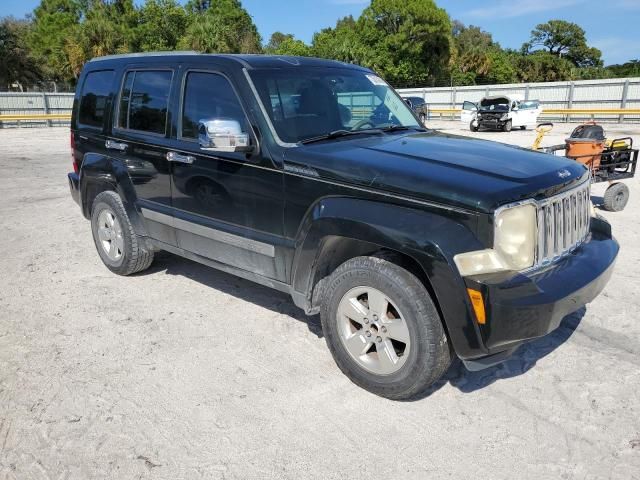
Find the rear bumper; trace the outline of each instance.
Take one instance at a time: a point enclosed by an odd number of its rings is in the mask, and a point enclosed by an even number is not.
[[[79,182],[79,175],[74,172],[70,172],[67,176],[71,195],[74,201],[81,207],[80,195]]]
[[[479,325],[479,332],[484,350],[483,354],[462,359],[489,366],[495,363],[489,358],[494,356],[497,361],[504,360],[520,345],[528,341],[545,335],[556,329],[564,317],[578,310],[593,300],[603,289],[610,278],[620,245],[611,236],[609,224],[602,220],[592,219],[591,233],[587,241],[570,254],[546,268],[529,274],[518,274],[507,277],[497,274],[466,278],[467,286],[481,291],[485,302],[487,320],[485,325]]]

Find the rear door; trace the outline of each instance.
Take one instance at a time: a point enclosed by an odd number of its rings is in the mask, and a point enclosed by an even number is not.
[[[460,121],[466,125],[468,125],[476,118],[477,110],[477,104],[467,101],[463,102]]]
[[[74,111],[72,122],[74,129],[74,157],[78,158],[78,164],[80,164],[85,154],[90,153],[105,154],[105,135],[104,131],[107,124],[110,99],[116,80],[115,70],[111,68],[88,71],[80,81],[81,85],[77,111]]]
[[[126,169],[134,188],[138,205],[144,218],[150,236],[169,245],[177,245],[173,227],[162,219],[171,215],[171,188],[170,165],[166,156],[170,146],[169,129],[169,105],[175,70],[164,65],[146,65],[130,66],[124,69],[114,110],[111,136],[107,137],[105,145],[110,155],[120,160]]]
[[[259,144],[255,129],[246,113],[248,109],[243,103],[227,73],[212,66],[205,69],[199,66],[184,65],[180,80],[180,105],[178,111],[176,139],[172,151],[177,161],[172,162],[173,199],[176,233],[179,247],[207,258],[266,277],[283,281],[286,277],[283,261],[283,211],[284,207],[282,170],[276,168],[264,146]],[[226,119],[238,121],[244,132],[249,133],[255,151],[251,154],[236,152],[209,152],[201,149],[198,140],[198,124],[200,120]]]

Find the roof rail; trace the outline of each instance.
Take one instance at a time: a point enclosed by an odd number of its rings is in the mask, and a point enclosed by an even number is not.
[[[199,52],[193,51],[159,51],[155,52],[131,53],[109,55],[92,58],[89,62],[97,61],[114,59],[127,58],[139,58],[159,56],[189,55],[199,55]]]

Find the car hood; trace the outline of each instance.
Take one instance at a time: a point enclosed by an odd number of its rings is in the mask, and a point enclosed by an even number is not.
[[[325,180],[383,191],[422,200],[480,211],[491,212],[498,206],[528,198],[541,198],[552,195],[586,178],[588,173],[585,167],[572,160],[499,143],[430,131],[417,133],[400,133],[363,137],[349,137],[288,149],[285,153],[286,170]]]

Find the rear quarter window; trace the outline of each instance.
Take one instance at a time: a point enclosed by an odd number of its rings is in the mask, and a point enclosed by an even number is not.
[[[86,76],[82,87],[78,119],[80,125],[92,127],[101,129],[107,114],[108,100],[111,90],[114,74],[113,70],[91,71]]]

